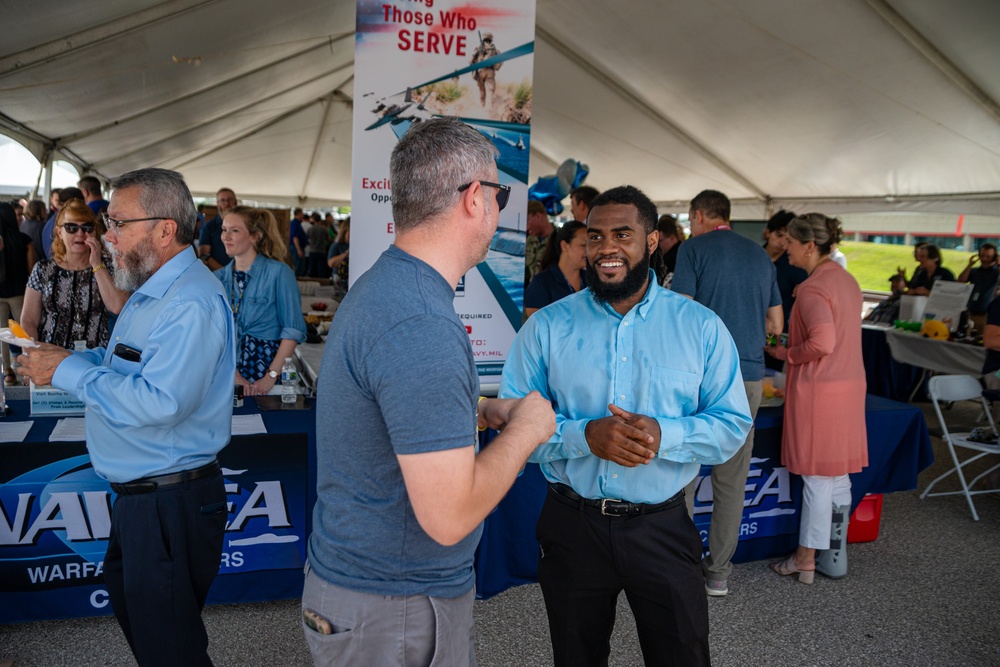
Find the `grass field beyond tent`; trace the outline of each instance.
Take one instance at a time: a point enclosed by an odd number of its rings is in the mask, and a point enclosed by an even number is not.
[[[905,245],[881,244],[866,242],[844,242],[839,247],[848,259],[848,270],[856,278],[862,290],[889,291],[889,277],[897,272],[897,267],[904,267],[907,278],[911,277],[917,265],[913,257],[913,247]],[[956,278],[965,268],[972,253],[964,251],[942,250],[942,265],[953,272]]]

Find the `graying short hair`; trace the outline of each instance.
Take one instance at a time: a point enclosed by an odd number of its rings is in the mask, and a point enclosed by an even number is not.
[[[112,189],[140,188],[139,202],[147,216],[173,219],[177,223],[176,242],[184,246],[193,242],[197,214],[190,191],[183,178],[178,172],[159,168],[144,168],[125,173],[112,181]]]
[[[838,219],[829,217],[820,213],[808,213],[796,217],[789,222],[787,228],[787,234],[801,243],[814,242],[821,255],[828,255],[831,251],[833,245],[839,243],[842,239],[842,230],[841,223]]]
[[[473,181],[491,178],[499,152],[486,137],[457,118],[447,117],[422,121],[414,124],[393,149],[390,164],[390,177],[392,192],[392,209],[395,226],[400,231],[410,230],[428,221],[432,221],[457,204],[461,195],[457,188]]]

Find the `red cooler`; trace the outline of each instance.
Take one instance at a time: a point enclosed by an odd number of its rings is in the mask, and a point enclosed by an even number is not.
[[[866,494],[850,518],[848,530],[848,543],[874,542],[878,537],[883,500],[883,496],[879,494]]]

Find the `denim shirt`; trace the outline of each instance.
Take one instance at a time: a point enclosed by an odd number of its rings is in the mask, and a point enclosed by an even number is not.
[[[258,254],[248,272],[249,280],[242,295],[233,282],[234,260],[214,273],[221,281],[236,320],[238,341],[247,335],[266,340],[293,340],[299,343],[306,339],[306,328],[301,309],[301,297],[293,271],[287,264]]]

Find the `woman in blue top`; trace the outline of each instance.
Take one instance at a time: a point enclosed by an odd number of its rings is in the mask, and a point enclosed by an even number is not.
[[[238,206],[227,213],[222,224],[222,240],[228,255],[233,258],[228,265],[215,271],[229,297],[237,329],[238,341],[235,383],[243,386],[246,395],[266,395],[278,379],[285,357],[292,357],[297,344],[305,339],[305,323],[301,310],[301,298],[293,271],[283,260],[287,252],[272,214],[266,210]]]
[[[587,256],[586,224],[576,221],[570,221],[549,235],[545,251],[540,263],[540,270],[524,291],[525,320],[539,309],[586,287],[585,272]]]

